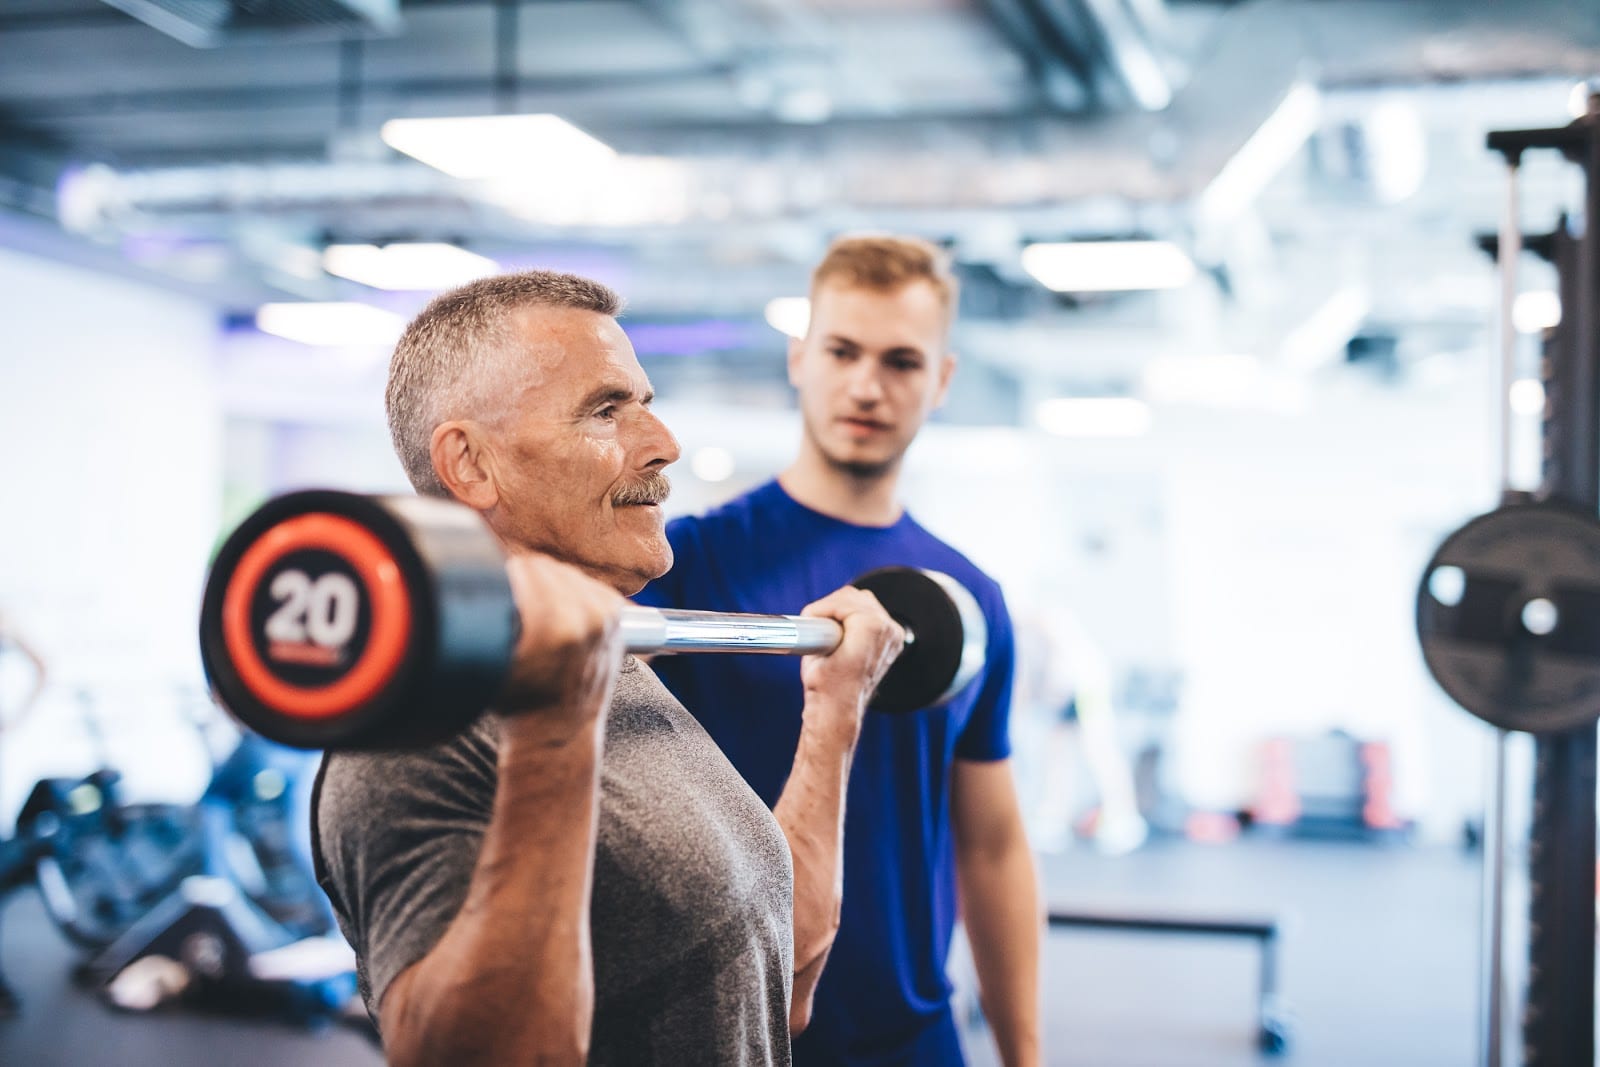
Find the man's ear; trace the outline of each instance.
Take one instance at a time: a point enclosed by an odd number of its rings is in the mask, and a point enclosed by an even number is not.
[[[947,352],[941,360],[938,370],[938,383],[933,404],[934,409],[940,407],[944,404],[958,361],[957,355],[953,352]]]
[[[431,437],[431,458],[434,469],[444,487],[459,501],[481,512],[491,509],[498,503],[498,487],[493,471],[493,456],[488,448],[483,429],[479,424],[462,421],[449,421],[436,426]]]

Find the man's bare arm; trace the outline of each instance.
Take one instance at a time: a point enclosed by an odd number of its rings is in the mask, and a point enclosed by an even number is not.
[[[503,717],[495,802],[465,902],[437,946],[393,981],[380,1006],[386,1052],[396,1066],[445,1064],[455,1067],[513,1063],[582,1064],[587,1056],[594,997],[589,915],[598,815],[598,788],[606,712],[622,650],[616,620],[620,597],[572,569],[545,560],[514,559],[509,570],[523,616],[523,632],[506,697],[498,705]]]
[[[844,812],[850,768],[868,698],[903,645],[903,632],[870,594],[853,588],[841,590],[805,608],[803,615],[834,617],[845,627],[845,638],[831,655],[806,657],[801,670],[805,694],[801,734],[792,771],[773,811],[791,847],[795,879],[794,942],[795,978],[791,1001],[790,1028],[797,1034],[809,1024],[814,991],[839,926],[843,891],[842,851]]]
[[[1037,872],[1024,827],[1008,760],[988,762],[957,760],[954,765],[951,804],[962,912],[978,976],[981,1001],[1005,1067],[1026,1067],[1040,1063],[1040,948],[1044,924]]]

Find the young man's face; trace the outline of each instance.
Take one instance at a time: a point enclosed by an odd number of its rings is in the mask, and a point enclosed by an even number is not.
[[[896,290],[878,291],[825,282],[813,295],[808,336],[789,345],[788,377],[798,392],[807,441],[830,466],[859,478],[881,477],[893,472],[930,412],[943,403],[955,361],[946,351],[947,311],[936,289],[927,281],[914,281]]]
[[[648,408],[654,393],[625,333],[611,317],[577,309],[534,308],[513,315],[513,324],[526,349],[505,376],[504,415],[489,421],[500,501],[489,517],[497,532],[512,545],[546,553],[575,565],[629,595],[669,569],[673,558],[664,534],[665,479],[659,472],[681,454],[675,437]]]

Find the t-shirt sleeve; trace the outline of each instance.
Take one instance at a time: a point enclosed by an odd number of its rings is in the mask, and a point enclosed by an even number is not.
[[[986,761],[1005,759],[1011,755],[1009,724],[1015,668],[1015,640],[1011,620],[1002,595],[997,588],[984,606],[989,630],[984,671],[978,683],[980,688],[973,711],[956,744],[955,756],[960,759]]]
[[[315,810],[319,879],[328,893],[342,930],[357,954],[363,995],[374,1020],[389,984],[436,945],[464,903],[493,805],[495,784],[493,752],[476,729],[437,748],[405,753],[355,753],[330,755],[324,767]]]

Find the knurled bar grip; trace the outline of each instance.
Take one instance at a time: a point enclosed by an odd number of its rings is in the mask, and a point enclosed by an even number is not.
[[[743,652],[788,655],[832,652],[842,640],[843,628],[833,619],[808,617],[629,606],[621,610],[621,630],[627,651],[638,654],[670,652]],[[907,628],[906,644],[914,639]]]

